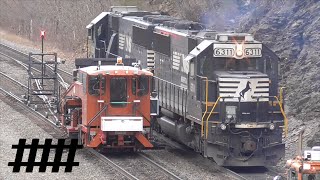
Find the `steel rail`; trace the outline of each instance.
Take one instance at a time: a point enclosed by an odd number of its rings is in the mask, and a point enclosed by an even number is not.
[[[170,147],[178,149],[183,151],[188,152],[188,149],[187,149],[182,145],[162,135],[157,132],[153,132],[158,138],[166,142]],[[216,165],[218,170],[221,172],[225,173],[233,177],[234,178],[241,180],[245,180],[248,179],[239,174],[227,168],[221,167],[223,166],[218,166],[217,164],[213,164]],[[213,163],[215,163],[214,161]]]
[[[20,103],[20,107],[30,112],[31,113],[32,113],[38,117],[43,121],[50,124],[50,125],[56,129],[57,129],[61,130],[60,129],[53,121],[51,121],[48,119],[42,114],[41,113],[36,111],[30,107],[25,105],[24,101],[16,95],[0,87],[0,93],[4,95],[9,96],[14,99],[18,102]]]
[[[46,103],[47,103],[48,107],[47,107],[51,114],[53,116],[57,123],[59,122],[57,116],[56,118],[55,114],[50,107],[51,107],[51,105],[48,97],[46,96],[40,95],[42,96],[38,96]],[[28,64],[22,62],[22,61],[15,58],[6,54],[0,52],[0,54],[16,62],[22,66],[26,69],[28,70]],[[7,49],[8,49],[16,54],[21,54],[27,58],[29,58],[29,55],[25,54],[18,50],[12,48],[8,46],[4,45],[0,43],[0,46],[4,47]],[[60,79],[61,79],[60,81],[58,80],[61,85],[66,89],[68,89],[68,85],[69,86],[59,74],[57,74]],[[40,82],[39,80],[35,80],[36,85],[38,89],[39,90],[43,89],[41,86]],[[53,72],[53,68],[47,65],[45,66],[49,67]],[[33,68],[33,70],[36,70],[37,72],[41,72],[40,71]],[[32,75],[32,72],[31,73]]]
[[[183,179],[174,174],[170,171],[165,168],[148,157],[143,153],[141,151],[138,155],[147,160],[147,161],[155,166],[157,166],[161,170],[171,177],[171,178],[179,180],[181,180]]]
[[[108,164],[113,167],[113,168],[117,170],[123,175],[128,178],[132,180],[139,180],[139,179],[121,167],[108,158],[102,154],[90,148],[86,148],[86,150],[95,156],[100,159],[104,162]]]
[[[1,52],[0,53],[1,55],[14,61],[23,67],[27,70],[28,70],[28,64],[25,63],[20,61],[21,60],[17,60],[17,59],[10,56]],[[60,80],[58,80],[61,85],[66,89],[68,88],[69,84],[65,82],[61,76],[59,75]],[[42,72],[41,71],[33,67],[32,66],[32,70],[36,71],[38,73]]]
[[[1,43],[0,42],[0,46],[1,46],[14,52],[26,57],[27,58],[29,58],[29,54],[28,54],[16,49]],[[72,74],[64,70],[58,68],[58,71],[60,71],[70,76],[74,76]],[[40,62],[40,60],[35,58],[34,59]],[[45,65],[47,66],[51,68],[53,68],[49,65]]]
[[[29,55],[25,53],[13,48],[8,46],[1,43],[0,42],[0,47],[4,47],[4,48],[9,50],[17,54],[19,54],[25,57],[25,58],[29,58]],[[67,84],[59,73],[57,73],[58,77],[59,77],[60,81],[59,81],[61,85],[67,89],[68,82]],[[70,77],[74,76],[70,73],[64,70],[57,68],[57,70],[65,74],[69,77]],[[15,59],[15,61],[19,61],[24,64],[26,65],[28,65],[24,63],[19,60],[16,59],[7,55],[6,56],[12,59]],[[46,65],[49,69],[53,71],[53,67],[49,66],[51,65],[46,64]],[[32,58],[38,61],[38,62],[42,62],[38,59],[34,58]],[[1,54],[5,55],[2,53],[1,53]]]

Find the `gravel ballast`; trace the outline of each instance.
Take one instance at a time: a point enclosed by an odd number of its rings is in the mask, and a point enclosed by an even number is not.
[[[27,144],[30,144],[32,139],[36,138],[40,139],[39,144],[43,144],[46,138],[51,138],[53,137],[40,128],[24,115],[18,112],[0,99],[0,125],[1,129],[0,134],[0,179],[28,180],[41,179],[47,180],[50,179],[69,179],[67,180],[76,179],[124,179],[123,176],[109,166],[101,162],[89,154],[83,149],[76,152],[75,162],[79,162],[79,167],[73,167],[73,171],[70,173],[64,173],[64,167],[60,167],[60,171],[57,173],[51,173],[51,167],[47,167],[47,172],[43,173],[38,173],[38,167],[34,167],[33,173],[25,173],[25,167],[21,167],[20,173],[12,173],[13,168],[8,166],[8,162],[14,161],[16,153],[16,149],[11,149],[12,144],[17,144],[20,138],[24,138],[27,139]],[[27,161],[27,158],[29,150],[25,150],[23,161]],[[41,157],[41,151],[37,152],[36,161],[40,161]],[[54,150],[51,150],[49,161],[52,161],[54,157]],[[62,160],[66,161],[67,152],[63,152]],[[53,142],[55,145],[56,141]]]

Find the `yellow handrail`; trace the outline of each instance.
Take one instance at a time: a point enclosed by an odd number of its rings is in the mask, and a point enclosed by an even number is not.
[[[204,133],[204,128],[203,124],[204,122],[204,118],[206,114],[208,109],[208,104],[207,106],[208,100],[208,78],[206,77],[202,77],[206,79],[206,108],[205,112],[202,117],[201,128],[201,137],[203,137]],[[201,104],[202,104],[202,100],[201,100]],[[202,97],[200,97],[201,99],[202,99]]]
[[[284,128],[285,133],[285,137],[287,137],[288,131],[288,120],[285,114],[281,103],[280,102],[278,97],[276,96],[274,96],[277,100],[279,104],[280,108],[280,110],[284,118],[284,126],[285,130]]]
[[[283,105],[283,89],[286,87],[281,87],[280,89],[280,93],[279,97],[281,105]]]
[[[219,96],[216,101],[209,114],[206,120],[206,138],[207,140],[208,132],[208,122],[210,117],[214,110],[220,99],[220,96]]]

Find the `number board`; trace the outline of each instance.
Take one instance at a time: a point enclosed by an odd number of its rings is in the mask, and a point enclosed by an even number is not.
[[[261,55],[261,49],[257,48],[246,48],[245,51],[245,53],[244,53],[246,57],[261,57],[262,53]]]
[[[235,50],[232,48],[215,48],[214,51],[214,57],[233,57],[234,55]]]
[[[262,44],[244,44],[240,47],[242,47],[243,55],[239,57],[236,56],[237,46],[236,44],[214,44],[214,49],[213,56],[216,57],[233,57],[237,59],[241,59],[247,57],[261,57],[262,55]],[[239,48],[239,45],[238,46]]]

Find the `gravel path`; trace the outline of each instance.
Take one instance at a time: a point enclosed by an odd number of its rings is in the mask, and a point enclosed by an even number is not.
[[[5,103],[0,99],[0,125],[1,129],[0,134],[0,179],[30,180],[37,179],[60,179],[58,180],[67,179],[69,180],[74,179],[101,179],[102,177],[108,179],[124,179],[123,176],[103,163],[94,158],[84,150],[77,151],[75,161],[80,163],[79,167],[74,167],[72,173],[64,173],[64,168],[60,168],[60,173],[51,173],[51,167],[48,167],[46,173],[38,173],[38,167],[35,167],[33,173],[25,173],[25,167],[21,168],[20,173],[12,173],[12,167],[8,167],[8,162],[14,161],[16,150],[11,149],[12,144],[17,144],[20,138],[27,138],[27,144],[31,143],[31,139],[36,138],[40,139],[39,145],[43,143],[45,138],[51,138],[53,137],[33,123],[31,119],[25,117],[25,115],[18,112],[10,106]],[[36,157],[36,161],[40,160],[41,151],[38,152]],[[28,157],[28,151],[27,149],[23,155]],[[67,153],[65,153],[61,160],[65,160]],[[53,156],[50,155],[49,161],[53,161]],[[23,162],[28,158],[24,157]]]

